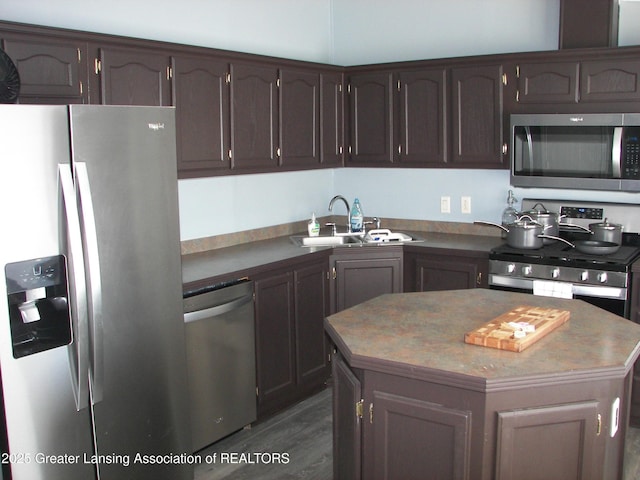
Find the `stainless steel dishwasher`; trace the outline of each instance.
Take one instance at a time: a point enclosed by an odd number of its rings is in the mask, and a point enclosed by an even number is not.
[[[186,335],[192,440],[193,451],[197,451],[256,420],[255,329],[254,325],[253,282],[245,278],[184,293],[184,316]]]

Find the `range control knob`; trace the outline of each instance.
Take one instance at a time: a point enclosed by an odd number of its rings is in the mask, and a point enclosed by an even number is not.
[[[527,276],[532,274],[532,269],[531,265],[524,265],[521,270],[523,275]]]
[[[513,263],[509,263],[507,267],[507,273],[514,273],[516,269],[516,265]]]
[[[580,275],[580,280],[583,281],[587,281],[589,277],[589,272],[587,271],[582,271]]]
[[[597,278],[598,282],[602,283],[606,283],[608,279],[607,273],[605,272],[600,272],[599,274],[598,272]]]
[[[551,272],[551,277],[554,279],[556,279],[560,277],[560,268],[556,268],[558,267],[554,268],[553,268]]]

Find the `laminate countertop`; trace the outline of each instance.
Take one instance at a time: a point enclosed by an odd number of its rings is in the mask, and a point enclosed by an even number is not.
[[[185,290],[209,282],[228,280],[251,274],[274,263],[297,258],[304,259],[310,255],[327,255],[335,248],[329,247],[301,247],[293,244],[288,235],[276,238],[253,242],[202,252],[182,255],[182,265],[183,285]],[[488,254],[490,250],[505,242],[500,237],[490,236],[427,232],[408,232],[421,237],[423,241],[403,245],[406,252],[429,248],[455,250],[462,254]],[[334,249],[354,248],[386,249],[390,247],[383,245],[355,245],[349,247],[343,246]]]
[[[640,325],[579,300],[571,300],[484,289],[416,293],[389,294],[378,297],[328,317],[325,321],[326,330],[351,367],[377,371],[487,392],[525,385],[545,385],[591,379],[624,378],[640,353]],[[557,308],[570,311],[570,320],[520,353],[464,343],[464,335],[506,312],[521,305]]]

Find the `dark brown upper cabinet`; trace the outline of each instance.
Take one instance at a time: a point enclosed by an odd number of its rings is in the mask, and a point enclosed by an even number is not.
[[[516,69],[517,85],[516,101],[523,104],[534,103],[576,103],[578,99],[579,62],[564,62],[560,63],[546,62],[544,63],[523,63],[518,65]]]
[[[291,69],[280,69],[280,75],[279,100],[280,104],[279,119],[281,166],[286,167],[318,167],[320,163],[320,75],[316,73]]]
[[[53,37],[15,33],[0,32],[0,39],[2,48],[9,56],[17,67],[21,82],[19,103],[48,104],[70,104],[87,103],[87,71],[86,67],[87,43],[73,39],[61,39]]]
[[[398,73],[399,107],[399,135],[398,162],[406,166],[426,166],[434,164],[443,164],[447,157],[447,115],[446,111],[447,101],[447,69],[440,67]]]
[[[91,104],[157,106],[171,106],[171,58],[169,53],[143,48],[128,48],[117,46],[90,46],[90,51],[95,51],[96,55],[92,62],[93,72],[91,87]]]
[[[320,94],[320,114],[321,160],[322,166],[337,166],[342,164],[344,148],[343,119],[343,77],[342,73],[321,73],[320,78],[321,85]]]
[[[278,70],[276,66],[252,64],[231,63],[231,169],[239,171],[274,169],[280,165],[278,146],[278,94],[277,90]]]
[[[230,166],[230,142],[229,63],[204,56],[195,56],[177,55],[172,59],[173,81],[173,102],[176,108],[176,126],[178,169],[181,178],[212,175],[221,170],[228,170]]]
[[[607,59],[595,61],[583,61],[580,65],[580,102],[626,102],[630,101],[640,103],[640,58],[636,57],[635,59],[622,60],[618,59]]]
[[[504,142],[503,119],[503,85],[506,81],[502,65],[479,65],[467,67],[455,67],[451,69],[451,137],[452,146],[448,161],[455,167],[501,167],[506,165],[508,157]]]
[[[355,74],[350,77],[348,90],[350,118],[349,129],[350,134],[349,143],[349,155],[347,164],[373,166],[393,163],[394,154],[394,115],[393,106],[394,84],[392,71],[375,73]]]

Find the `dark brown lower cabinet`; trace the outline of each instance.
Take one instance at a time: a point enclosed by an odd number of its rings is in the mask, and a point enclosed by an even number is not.
[[[449,250],[435,249],[421,249],[420,253],[412,252],[404,252],[404,292],[414,291],[419,292],[475,288],[488,286],[488,255],[485,253],[465,251],[455,252]]]
[[[547,382],[536,384],[536,380],[523,378],[507,387],[490,388],[470,379],[449,377],[443,372],[421,375],[380,360],[358,361],[358,367],[353,367],[340,350],[333,358],[334,408],[334,480],[372,479],[377,480],[405,479],[510,480],[621,479],[627,417],[625,409],[631,382],[631,372],[623,379],[600,379],[587,375],[572,382]],[[619,415],[619,426],[615,435],[611,434],[615,415]],[[616,398],[620,399],[620,409],[614,414],[612,407]]]
[[[330,373],[328,340],[324,332],[323,323],[327,310],[327,281],[326,256],[319,260],[315,260],[280,269],[255,277],[255,303],[258,418],[263,417],[282,409],[322,388]]]
[[[329,261],[332,280],[331,285],[331,313],[335,313],[373,298],[386,293],[397,293],[402,292],[402,247],[360,247],[356,249],[336,249]]]
[[[630,411],[630,424],[636,427],[640,427],[640,360],[637,360],[634,369],[634,376],[632,393]],[[631,306],[630,319],[636,323],[640,323],[640,261],[637,261],[632,268],[632,283]]]

